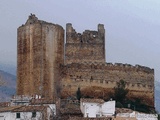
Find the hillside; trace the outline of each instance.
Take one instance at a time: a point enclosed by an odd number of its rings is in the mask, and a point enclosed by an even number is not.
[[[6,63],[4,63],[0,62],[0,70],[5,71],[8,73],[9,73],[16,76],[16,67],[17,66]]]
[[[160,103],[159,105],[160,97],[160,82],[159,81],[155,81],[155,103],[156,109],[160,114]]]
[[[5,72],[1,70],[0,71],[0,99],[1,103],[3,101],[9,101],[11,96],[15,94],[16,92],[16,76],[13,75],[9,73]]]

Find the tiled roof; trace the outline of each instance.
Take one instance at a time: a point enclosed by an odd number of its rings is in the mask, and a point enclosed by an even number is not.
[[[33,105],[47,104],[51,104],[55,103],[54,100],[50,99],[45,99],[41,98],[43,99],[32,99],[30,104]]]
[[[46,110],[48,106],[9,106],[11,107],[6,107],[0,108],[0,112],[29,112],[38,111],[42,111]]]
[[[5,107],[10,106],[10,102],[0,102],[0,108],[3,107]]]
[[[49,106],[24,106],[17,109],[15,109],[11,112],[28,112],[39,111],[43,111]]]
[[[116,108],[116,113],[132,113],[133,111],[133,110],[125,108]]]
[[[83,102],[96,103],[103,103],[106,102],[102,99],[95,99],[85,98],[81,98],[81,100],[79,101]]]
[[[4,107],[0,108],[0,112],[10,112],[14,110],[15,109],[21,108],[23,106],[10,106],[8,107]]]
[[[73,109],[69,108],[61,108],[60,110],[61,114],[82,114],[80,108]]]

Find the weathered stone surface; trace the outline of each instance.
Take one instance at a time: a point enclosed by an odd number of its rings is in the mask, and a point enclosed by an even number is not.
[[[127,87],[130,91],[129,92],[128,97],[133,98],[141,98],[143,102],[149,105],[154,106],[154,70],[147,67],[141,66],[139,65],[133,66],[129,64],[125,64],[117,63],[113,65],[112,63],[106,63],[105,56],[105,30],[103,25],[99,24],[98,27],[98,31],[84,30],[83,34],[77,33],[74,28],[73,30],[72,24],[67,24],[66,31],[65,57],[65,68],[63,68],[65,75],[62,80],[62,84],[63,88],[61,93],[62,97],[65,97],[75,95],[78,88],[79,87],[80,87],[84,95],[94,97],[99,97],[103,98],[107,96],[109,94],[113,94],[113,89],[116,85],[116,83],[120,80],[125,80],[127,83]]]
[[[75,94],[77,90],[79,86],[80,87],[82,91],[87,92],[89,93],[85,96],[100,97],[104,97],[105,95],[104,94],[108,92],[116,86],[116,84],[119,80],[123,80],[127,82],[127,87],[130,91],[130,95],[133,97],[134,94],[136,98],[137,97],[148,97],[147,100],[150,101],[150,104],[154,105],[154,70],[152,69],[136,65],[137,66],[133,66],[125,64],[113,64],[115,65],[102,63],[103,64],[87,63],[73,63],[65,66],[66,68],[66,75],[62,80],[63,89],[62,93],[62,97],[66,97],[66,93],[69,96],[75,95]],[[96,90],[95,86],[102,88]],[[98,94],[95,93],[98,91]],[[90,88],[90,90],[88,89],[86,88]]]
[[[129,91],[128,97],[133,98],[141,98],[144,103],[154,106],[154,70],[143,66],[138,65],[134,66],[127,64],[115,63],[117,64],[107,63],[105,61],[105,30],[103,25],[99,23],[97,31],[89,30],[85,30],[82,34],[78,33],[73,29],[72,24],[68,23],[66,27],[66,43],[64,46],[64,31],[62,27],[54,24],[39,20],[35,15],[31,15],[25,24],[18,28],[18,51],[17,86],[17,95],[41,95],[47,98],[53,98],[59,95],[60,90],[62,99],[69,96],[75,95],[79,86],[83,93],[87,96],[99,97],[103,98],[113,93],[113,89],[119,80],[125,80],[127,83],[127,87]]]
[[[38,19],[35,15],[30,15],[25,25],[22,25],[22,26],[18,28],[18,46],[17,44],[18,49],[17,80],[17,94],[20,95],[41,95],[45,97],[52,98],[55,93],[55,88],[56,80],[60,79],[58,75],[59,73],[59,66],[64,63],[64,31],[62,27],[61,26],[39,20]]]
[[[94,31],[86,30],[82,33],[84,34],[78,33],[73,29],[72,24],[68,23],[66,26],[66,37],[65,54],[65,63],[68,64],[74,62],[78,63],[89,62],[105,62],[105,30],[103,25],[101,24],[98,25],[98,31]]]

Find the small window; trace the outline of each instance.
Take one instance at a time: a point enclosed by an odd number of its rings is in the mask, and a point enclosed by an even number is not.
[[[20,113],[16,113],[16,118],[20,118]]]
[[[103,80],[101,78],[100,83],[103,83]]]
[[[36,112],[32,112],[32,118],[35,118],[36,116]]]
[[[94,81],[93,80],[93,77],[91,75],[90,82]]]
[[[99,118],[100,116],[100,114],[96,114],[96,117]]]

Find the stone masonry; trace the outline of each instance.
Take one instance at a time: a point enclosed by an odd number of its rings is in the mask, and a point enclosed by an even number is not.
[[[18,42],[17,40],[18,45],[18,49],[17,70],[17,94],[20,95],[29,95],[31,96],[40,95],[44,97],[52,99],[53,98],[56,91],[55,90],[56,81],[60,80],[59,72],[59,66],[64,63],[64,29],[60,26],[55,24],[49,23],[39,20],[36,16],[31,14],[28,19],[26,23],[18,28]]]
[[[108,96],[113,93],[113,89],[116,85],[119,80],[125,80],[127,83],[127,87],[129,91],[128,97],[133,98],[139,98],[145,103],[151,106],[154,106],[154,70],[147,67],[142,66],[138,65],[133,66],[128,64],[124,64],[118,63],[114,64],[110,63],[106,63],[105,54],[105,30],[103,24],[99,24],[97,31],[89,30],[85,30],[82,34],[76,32],[71,23],[66,24],[66,42],[64,45],[64,30],[61,26],[43,21],[38,19],[35,15],[30,15],[26,23],[18,28],[18,57],[17,61],[18,65],[17,70],[17,95],[42,95],[42,97],[53,98],[58,95],[61,95],[61,98],[66,98],[70,96],[75,96],[77,90],[79,86],[82,92],[87,96],[104,98]]]
[[[94,31],[86,30],[82,33],[84,34],[78,33],[73,29],[72,24],[68,23],[66,26],[66,37],[65,54],[65,62],[66,64],[73,63],[93,62],[105,62],[105,30],[103,25],[101,24],[98,25],[98,31]]]

